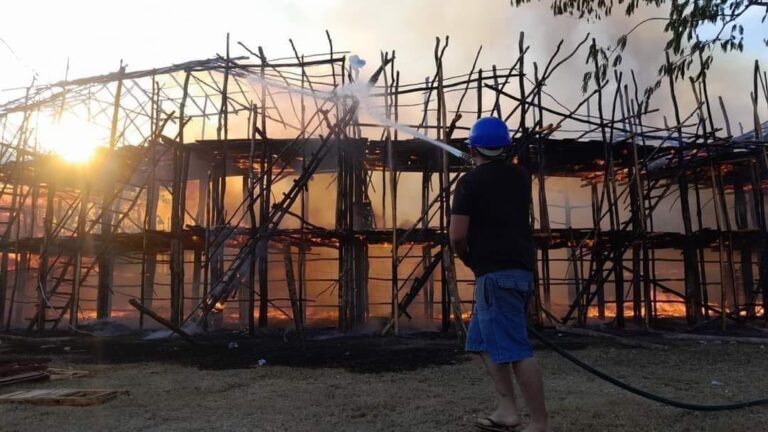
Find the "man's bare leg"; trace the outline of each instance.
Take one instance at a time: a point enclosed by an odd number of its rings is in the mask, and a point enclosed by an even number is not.
[[[514,391],[514,386],[512,378],[512,371],[509,363],[495,364],[486,353],[482,353],[482,358],[486,368],[493,382],[498,399],[498,405],[495,411],[488,417],[494,422],[499,425],[512,426],[517,425],[521,422],[518,409],[516,403]]]
[[[522,432],[550,432],[548,417],[545,404],[543,382],[541,369],[538,364],[535,358],[532,357],[521,361],[513,363],[513,369],[528,409],[532,423]]]

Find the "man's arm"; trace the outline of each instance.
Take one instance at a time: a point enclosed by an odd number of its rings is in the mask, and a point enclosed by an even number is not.
[[[470,216],[456,214],[451,215],[449,233],[450,244],[454,252],[465,265],[469,265],[468,260],[469,256],[468,243],[468,229],[470,220]]]

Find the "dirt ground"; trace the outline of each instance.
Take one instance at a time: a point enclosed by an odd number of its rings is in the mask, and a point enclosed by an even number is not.
[[[178,341],[143,341],[135,336],[108,338],[63,337],[32,340],[0,336],[0,361],[24,358],[51,358],[51,367],[64,367],[90,371],[90,376],[73,380],[2,387],[0,393],[33,388],[83,388],[127,390],[131,393],[97,407],[68,407],[0,405],[0,431],[297,431],[473,431],[470,421],[489,410],[494,401],[479,359],[463,353],[451,335],[419,334],[396,338],[362,336],[338,337],[325,333],[315,337],[302,352],[278,335],[262,335],[252,339],[234,334],[217,334],[194,346]],[[583,360],[613,375],[650,391],[689,402],[716,404],[768,397],[766,346],[676,340],[667,351],[620,346],[603,340],[548,334]],[[544,370],[548,403],[554,431],[768,431],[768,407],[713,413],[683,411],[638,398],[589,375],[540,345],[536,352]]]

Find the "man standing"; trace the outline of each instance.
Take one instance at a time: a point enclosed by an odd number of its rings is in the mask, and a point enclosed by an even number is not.
[[[471,129],[468,142],[476,167],[458,180],[454,196],[449,233],[452,248],[457,255],[476,275],[475,304],[467,336],[466,351],[480,353],[493,382],[498,398],[498,406],[488,417],[476,420],[476,426],[485,430],[500,431],[513,430],[522,424],[515,398],[512,376],[514,372],[530,414],[530,424],[523,432],[550,432],[545,404],[541,370],[533,355],[526,328],[526,306],[533,292],[533,273],[535,266],[535,247],[530,224],[531,187],[529,176],[523,167],[506,163],[506,150],[511,144],[511,137],[505,123],[498,118],[486,117],[478,120]]]

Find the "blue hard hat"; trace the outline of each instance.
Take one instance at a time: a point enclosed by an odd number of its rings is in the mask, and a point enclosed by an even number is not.
[[[467,142],[470,146],[485,149],[495,149],[511,145],[512,143],[509,131],[505,123],[501,119],[494,117],[484,117],[477,120],[472,127]]]

